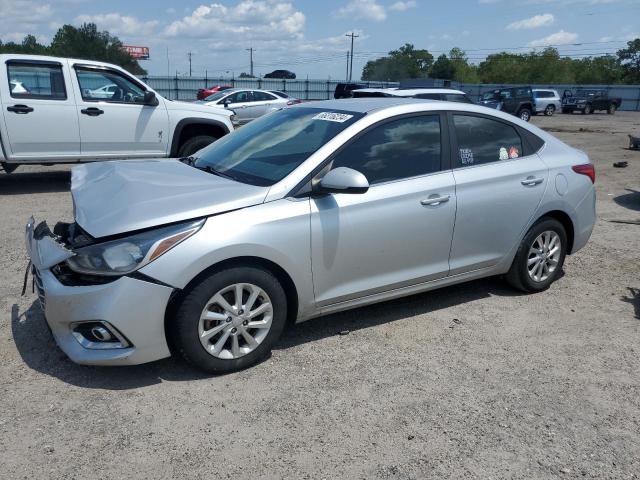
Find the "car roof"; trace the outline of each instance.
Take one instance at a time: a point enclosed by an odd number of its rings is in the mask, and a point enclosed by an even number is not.
[[[410,96],[425,93],[448,94],[454,94],[463,95],[466,93],[457,89],[435,88],[422,88],[402,89],[393,87],[395,88],[365,88],[354,90],[355,92],[370,93],[384,93],[396,96]]]
[[[357,113],[368,113],[373,111],[396,106],[416,104],[417,103],[444,103],[439,101],[410,98],[392,97],[366,97],[364,98],[353,98],[345,99],[325,100],[309,102],[294,107],[294,108],[307,107],[318,109],[326,109],[350,111]]]

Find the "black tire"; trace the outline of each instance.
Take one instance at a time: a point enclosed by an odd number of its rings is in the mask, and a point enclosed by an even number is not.
[[[191,138],[185,141],[180,147],[178,151],[178,157],[187,157],[193,154],[199,150],[207,146],[216,140],[216,138],[212,136],[206,135],[199,135]]]
[[[588,115],[593,113],[592,107],[591,104],[586,104],[583,110],[582,109],[582,114]]]
[[[564,226],[558,221],[550,217],[542,217],[532,226],[523,239],[519,247],[509,271],[506,276],[507,282],[515,288],[529,293],[533,293],[546,290],[559,276],[566,256],[567,240],[567,235]],[[544,281],[534,281],[529,274],[528,269],[529,251],[537,237],[545,231],[552,231],[558,234],[561,242],[559,259],[554,271]]]
[[[555,112],[555,106],[553,105],[548,105],[545,110],[544,113],[546,116],[553,116],[553,115]]]
[[[531,110],[527,108],[522,108],[518,113],[517,115],[520,119],[524,121],[529,122],[531,117]]]
[[[0,166],[1,166],[3,171],[7,174],[11,173],[17,169],[19,165],[17,164],[12,164],[4,162],[0,162]]]
[[[286,323],[287,315],[287,300],[284,290],[274,275],[268,271],[257,267],[236,267],[214,273],[202,280],[188,291],[178,305],[174,317],[169,325],[170,343],[191,366],[209,373],[227,373],[237,371],[252,366],[268,355],[281,334]],[[226,287],[238,283],[251,283],[262,289],[269,296],[273,310],[272,324],[268,334],[254,350],[238,358],[228,359],[218,358],[207,352],[200,341],[198,328],[201,314],[210,299],[218,292]]]
[[[615,104],[611,104],[607,110],[607,113],[611,115],[615,114],[617,108]]]

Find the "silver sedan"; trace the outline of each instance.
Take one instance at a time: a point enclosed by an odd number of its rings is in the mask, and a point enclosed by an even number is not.
[[[289,320],[301,322],[322,315],[484,277],[502,274],[513,287],[531,294],[545,290],[560,276],[566,255],[576,253],[588,242],[595,220],[595,170],[586,155],[532,125],[504,113],[469,104],[397,98],[373,98],[309,103],[274,112],[219,140],[187,160],[108,162],[75,167],[71,178],[76,222],[57,224],[52,232],[45,223],[28,222],[26,237],[38,294],[46,317],[58,344],[72,360],[82,364],[122,365],[143,363],[170,356],[170,345],[192,365],[210,372],[227,372],[250,366],[268,355]]]
[[[291,104],[290,99],[281,97],[272,92],[264,90],[246,89],[228,89],[216,93],[204,99],[201,103],[218,107],[222,106],[234,111],[236,114],[236,122],[243,125],[272,111],[283,108]]]

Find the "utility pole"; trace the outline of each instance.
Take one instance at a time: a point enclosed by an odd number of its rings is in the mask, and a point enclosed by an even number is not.
[[[354,42],[354,38],[358,38],[360,36],[358,35],[357,35],[353,32],[349,33],[351,34],[346,34],[347,37],[351,37],[351,48],[350,63],[349,76],[348,80],[350,81],[352,80],[352,76],[353,70],[352,72],[353,64],[353,58]]]
[[[188,52],[189,66],[189,75],[191,78],[192,74],[192,52]]]
[[[345,80],[348,80],[349,78],[349,65],[350,53],[351,52],[347,51],[347,55],[346,74]]]
[[[254,49],[252,47],[250,48],[245,49],[250,52],[250,74],[252,78],[254,75],[253,56]]]

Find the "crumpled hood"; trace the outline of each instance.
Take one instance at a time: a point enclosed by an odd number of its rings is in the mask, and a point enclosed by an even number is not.
[[[232,111],[223,107],[220,107],[214,104],[209,105],[200,101],[189,102],[179,101],[166,102],[168,110],[177,110],[210,115],[223,115],[229,117],[234,114]]]
[[[71,190],[73,199],[75,220],[90,235],[97,238],[216,214],[263,203],[269,188],[243,184],[202,171],[176,160],[159,159],[142,161],[128,160],[86,164],[73,168]]]

